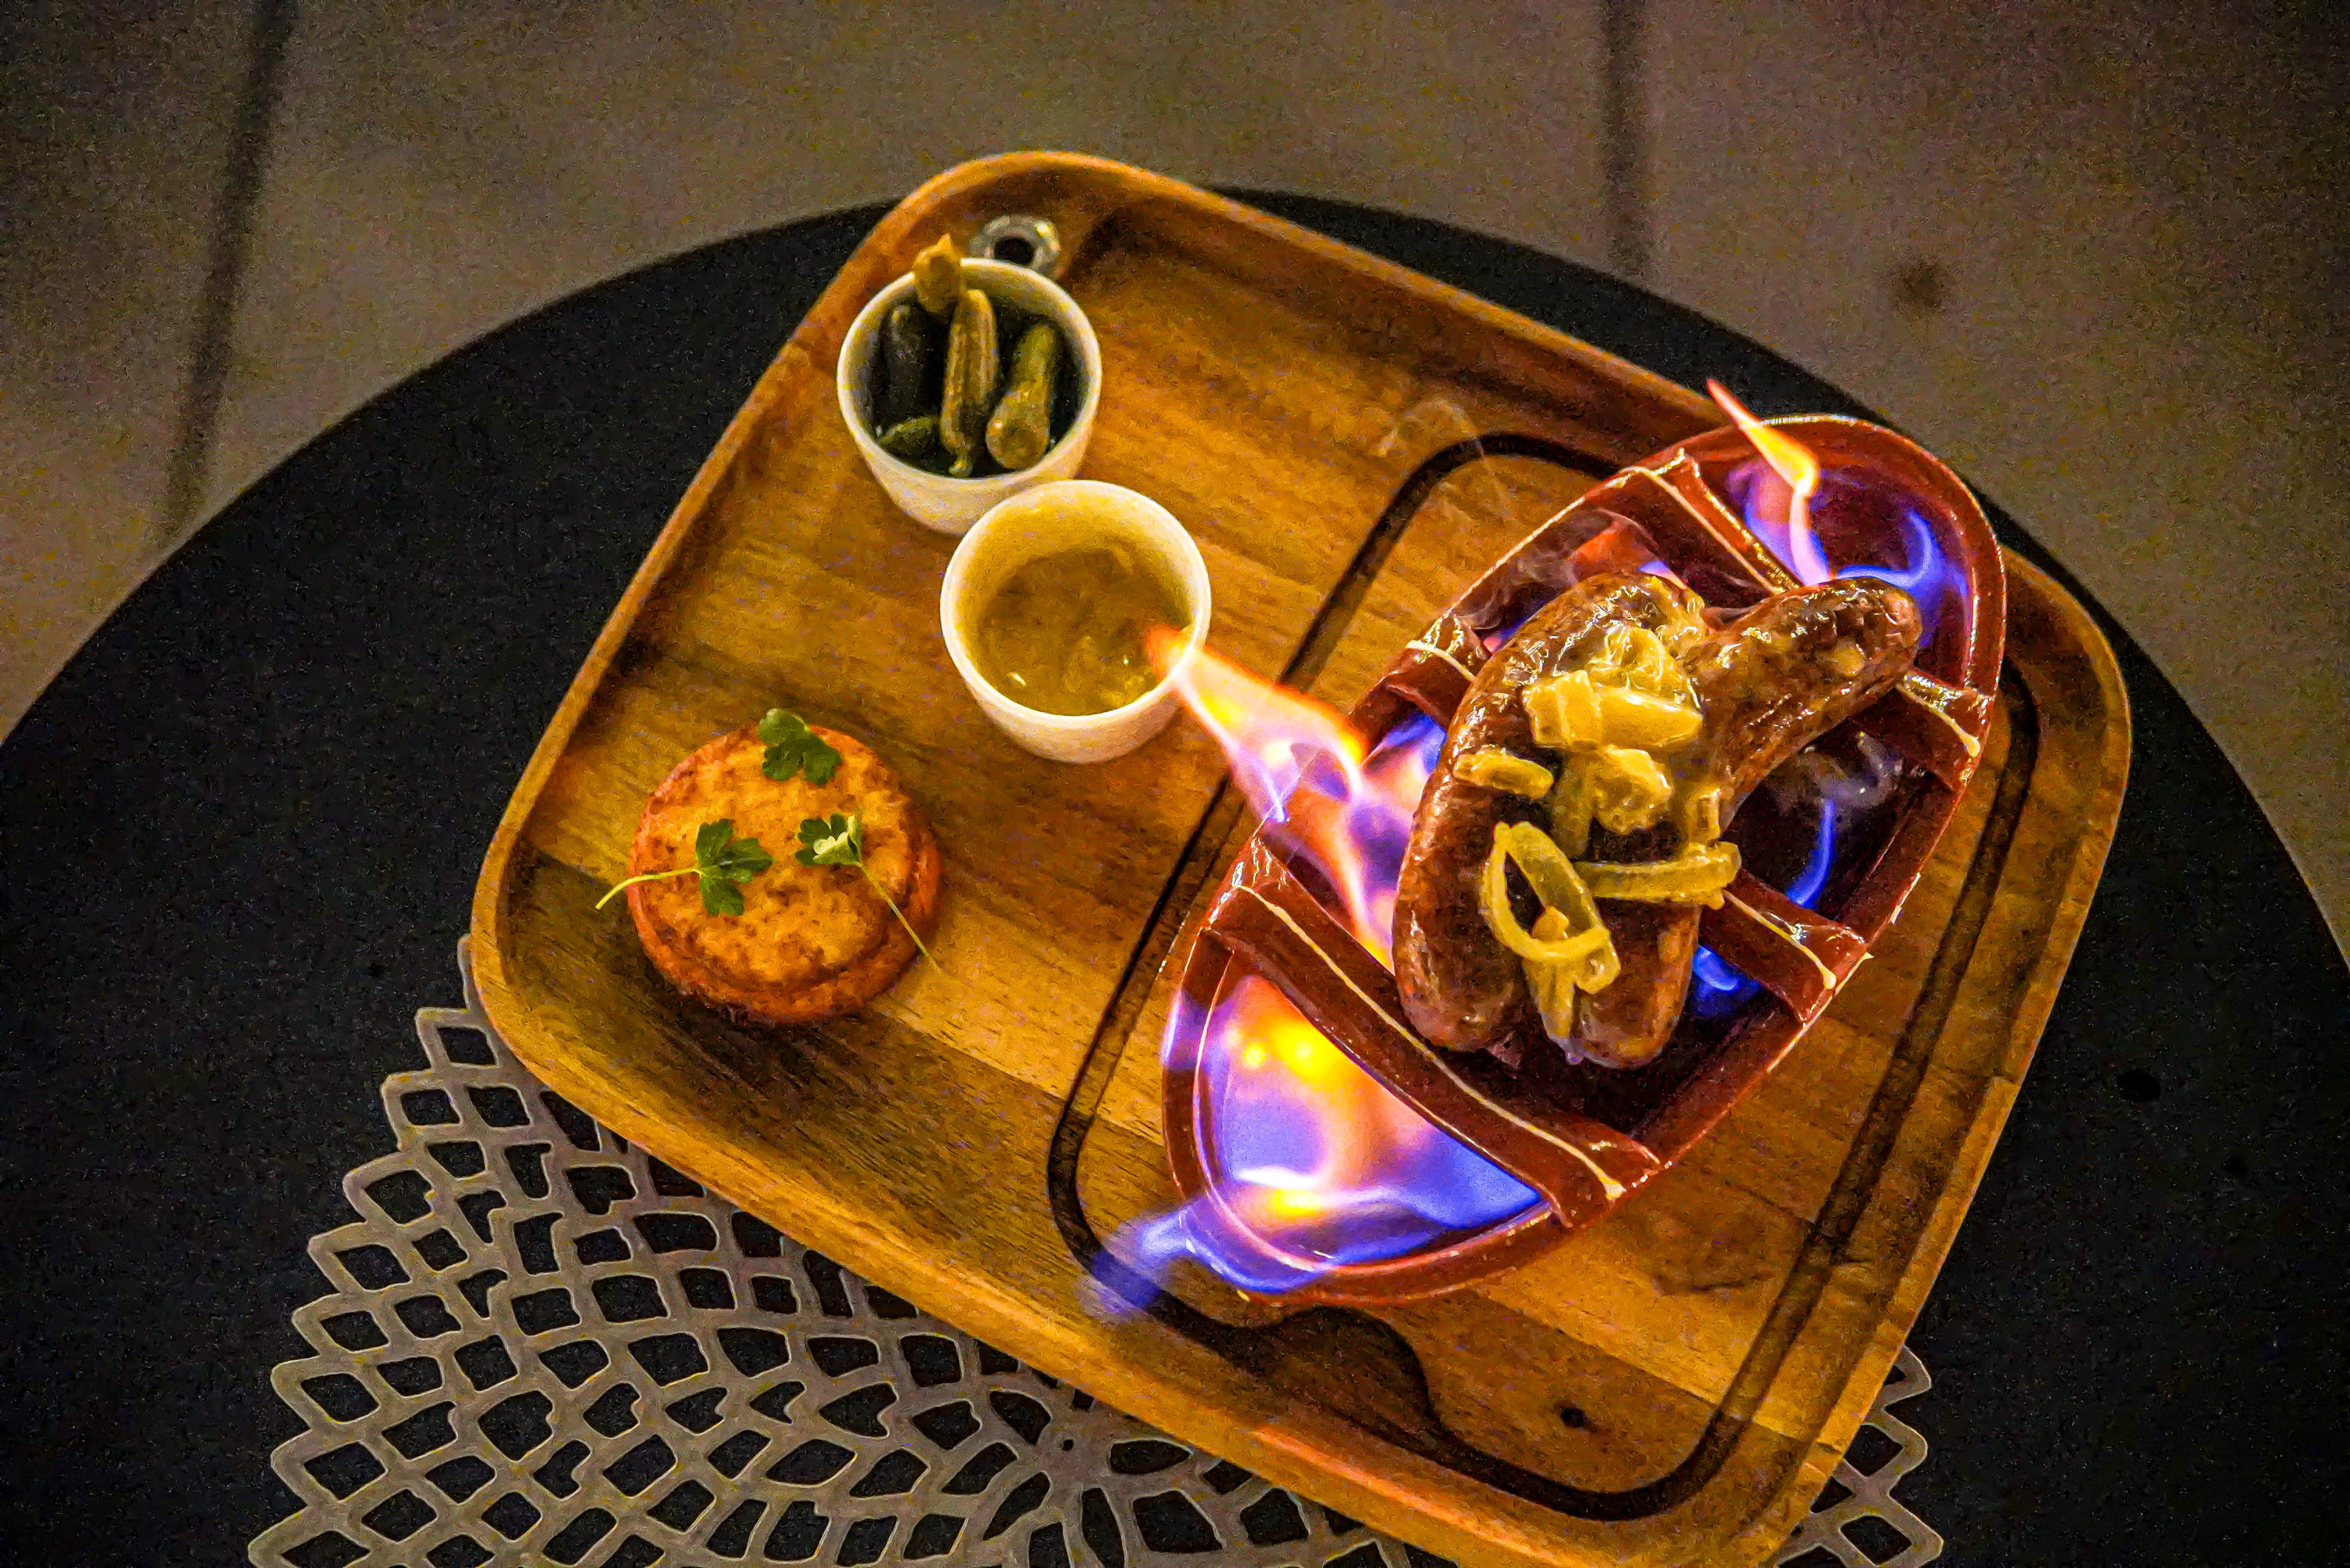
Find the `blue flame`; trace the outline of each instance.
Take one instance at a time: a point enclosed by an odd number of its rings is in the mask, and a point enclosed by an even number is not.
[[[1338,1081],[1316,1080],[1322,1094],[1357,1096],[1348,1113],[1348,1134],[1379,1142],[1388,1156],[1365,1163],[1396,1180],[1349,1179],[1334,1187],[1324,1176],[1339,1165],[1328,1124],[1296,1112],[1305,1085],[1272,1052],[1239,1049],[1245,1028],[1230,1014],[1278,997],[1265,981],[1249,975],[1227,989],[1206,1012],[1179,994],[1164,1039],[1201,1041],[1195,1069],[1201,1076],[1211,1192],[1127,1227],[1115,1241],[1144,1278],[1156,1282],[1179,1258],[1191,1258],[1242,1290],[1274,1294],[1307,1283],[1339,1266],[1389,1261],[1454,1235],[1489,1229],[1542,1202],[1539,1194],[1342,1063]],[[1446,739],[1443,726],[1415,711],[1395,723],[1363,764],[1376,798],[1349,815],[1349,826],[1374,873],[1390,883],[1408,846],[1410,813],[1392,824],[1377,819],[1379,802],[1416,801]],[[1281,1212],[1280,1199],[1293,1189],[1312,1191],[1327,1203],[1319,1212]],[[1113,1269],[1098,1272],[1110,1310],[1133,1310]],[[1324,787],[1309,764],[1297,787]]]
[[[1237,1051],[1203,1054],[1201,1064],[1223,1178],[1216,1197],[1199,1199],[1137,1225],[1126,1238],[1140,1270],[1157,1278],[1178,1258],[1191,1256],[1241,1289],[1274,1293],[1309,1282],[1335,1267],[1387,1261],[1451,1235],[1489,1228],[1541,1201],[1538,1193],[1397,1102],[1384,1119],[1413,1122],[1409,1181],[1352,1186],[1321,1215],[1284,1220],[1276,1243],[1243,1216],[1282,1189],[1311,1188],[1332,1158],[1326,1126],[1293,1114],[1292,1088],[1268,1063],[1244,1064]],[[1239,1004],[1241,987],[1264,985],[1252,977],[1219,1002],[1217,1012]]]
[[[1378,778],[1386,768],[1416,765],[1423,777],[1433,770],[1447,735],[1446,728],[1415,708],[1393,724],[1366,759],[1365,772]],[[1395,853],[1399,865],[1402,850],[1399,846]]]
[[[1701,1018],[1715,1019],[1732,1012],[1761,989],[1755,981],[1708,948],[1700,945],[1694,957],[1692,983],[1688,1005]],[[1820,796],[1814,841],[1805,865],[1783,891],[1789,899],[1804,909],[1811,909],[1824,888],[1834,861],[1838,814],[1837,801],[1831,795]]]
[[[1143,1278],[1156,1281],[1179,1259],[1191,1257],[1235,1286],[1263,1294],[1291,1290],[1344,1265],[1384,1262],[1462,1233],[1488,1229],[1541,1202],[1540,1195],[1393,1097],[1316,1035],[1309,1049],[1333,1054],[1313,1070],[1312,1090],[1274,1042],[1281,1033],[1312,1032],[1267,981],[1248,974],[1226,990],[1204,1016],[1189,1000],[1180,1001],[1170,1030],[1203,1041],[1198,1062],[1211,1190],[1176,1209],[1131,1224],[1117,1240]],[[1366,1138],[1384,1154],[1344,1147],[1330,1121],[1298,1114],[1302,1095],[1325,1097],[1358,1147]],[[1099,1273],[1114,1311],[1134,1307],[1113,1271]],[[1255,1009],[1278,1012],[1286,1023],[1247,1019]],[[1306,1203],[1284,1203],[1293,1194],[1308,1195]]]
[[[1274,1294],[1310,1282],[1339,1266],[1388,1261],[1453,1235],[1492,1228],[1541,1201],[1534,1190],[1395,1101],[1396,1137],[1418,1142],[1412,1180],[1353,1187],[1324,1214],[1303,1224],[1288,1216],[1274,1226],[1277,1245],[1249,1213],[1282,1190],[1305,1183],[1325,1164],[1324,1128],[1288,1112],[1262,1068],[1245,1072],[1228,1049],[1203,1052],[1198,1064],[1211,1111],[1218,1191],[1126,1227],[1119,1239],[1148,1278],[1156,1281],[1179,1259],[1190,1256],[1243,1291]],[[1873,576],[1901,588],[1918,601],[1926,645],[1931,645],[1950,570],[1929,520],[1913,507],[1903,507],[1901,565],[1819,563],[1815,579]],[[1426,777],[1446,736],[1443,727],[1415,712],[1395,725],[1365,763],[1370,778]],[[1696,949],[1688,1007],[1700,1018],[1718,1019],[1738,1011],[1762,989],[1708,947]],[[1815,835],[1804,865],[1784,891],[1795,905],[1813,909],[1835,867],[1839,799],[1825,792],[1817,798]],[[1347,812],[1349,829],[1389,885],[1408,844],[1409,813],[1385,822],[1372,802],[1355,802]],[[1284,824],[1292,791],[1305,787],[1344,800],[1343,782],[1326,756],[1299,752],[1274,789],[1268,822]],[[1732,472],[1728,484],[1753,532],[1785,560],[1797,553],[1785,519],[1760,515],[1766,487],[1752,483],[1757,463]],[[1180,1002],[1166,1038],[1205,1038],[1188,1004]],[[1519,628],[1514,624],[1485,636],[1487,649],[1499,649]],[[1814,500],[1814,514],[1833,504],[1834,475]],[[1649,560],[1641,570],[1671,576],[1664,563]]]
[[[1859,564],[1847,565],[1835,572],[1835,578],[1874,577],[1904,590],[1917,603],[1921,618],[1920,651],[1932,645],[1943,598],[1942,587],[1949,575],[1946,562],[1934,539],[1929,523],[1914,509],[1905,509],[1903,515],[1904,547],[1902,567]]]
[[[1903,519],[1906,568],[1858,564],[1848,566],[1835,572],[1837,578],[1873,576],[1894,585],[1915,597],[1930,583],[1938,581],[1942,574],[1943,562],[1928,521],[1913,509],[1905,509]]]
[[[1902,507],[1902,566],[1895,566],[1854,562],[1832,570],[1834,578],[1874,577],[1903,589],[1918,605],[1921,618],[1920,654],[1933,643],[1950,568],[1928,519],[1913,506]],[[1762,483],[1771,471],[1759,457],[1731,471],[1724,486],[1740,506],[1749,529],[1791,566],[1797,554],[1786,514],[1786,486]],[[1721,1018],[1735,1011],[1760,990],[1758,984],[1709,948],[1697,949],[1689,1007],[1702,1018]],[[1822,795],[1813,849],[1804,868],[1784,891],[1800,908],[1812,909],[1834,861],[1838,802],[1831,795]],[[1815,521],[1835,504],[1835,491],[1866,482],[1834,471],[1824,471],[1822,484],[1811,501],[1811,515]],[[1779,516],[1768,515],[1765,504],[1773,500],[1782,510]]]

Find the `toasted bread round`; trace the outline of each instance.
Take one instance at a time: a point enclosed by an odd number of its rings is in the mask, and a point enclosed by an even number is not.
[[[730,821],[734,837],[756,839],[774,864],[739,887],[744,905],[741,916],[712,916],[702,905],[698,877],[681,876],[634,885],[626,893],[641,944],[659,971],[681,991],[750,1023],[798,1023],[836,1016],[861,1006],[892,984],[917,955],[914,942],[865,876],[853,867],[811,867],[798,862],[800,824],[807,818],[853,813],[861,819],[864,866],[927,940],[940,902],[941,858],[930,826],[887,763],[848,734],[811,727],[842,759],[827,784],[767,778],[761,769],[765,748],[753,727],[714,739],[682,761],[653,793],[640,819],[628,867],[630,876],[694,866],[696,832],[707,822]]]

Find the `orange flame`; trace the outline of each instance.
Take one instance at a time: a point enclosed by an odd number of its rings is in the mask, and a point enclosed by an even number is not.
[[[1766,463],[1790,491],[1787,514],[1789,566],[1800,580],[1809,583],[1824,582],[1833,576],[1809,521],[1810,502],[1818,486],[1821,472],[1817,459],[1793,438],[1757,419],[1719,381],[1708,379],[1708,391],[1749,439]]]
[[[1378,1190],[1396,1179],[1399,1156],[1440,1135],[1318,1032],[1274,985],[1251,974],[1233,985],[1221,1021],[1242,1043],[1235,1076],[1222,1097],[1229,1113],[1242,1098],[1281,1108],[1285,1125],[1276,1137],[1251,1140],[1253,1159],[1223,1172],[1249,1190],[1227,1190],[1225,1197],[1268,1232],[1330,1214],[1365,1192]]]
[[[1397,1255],[1444,1235],[1492,1224],[1539,1200],[1534,1192],[1412,1110],[1311,1024],[1275,984],[1245,973],[1202,1012],[1179,996],[1168,1022],[1169,1050],[1195,1048],[1204,1112],[1195,1130],[1211,1189],[1177,1209],[1135,1223],[1125,1235],[1136,1259],[1154,1276],[1179,1257],[1193,1257],[1244,1290],[1285,1291],[1335,1265]],[[1374,752],[1343,715],[1312,698],[1275,686],[1204,649],[1185,657],[1179,634],[1158,628],[1145,638],[1151,661],[1222,746],[1245,794],[1264,824],[1290,838],[1336,892],[1355,937],[1383,962],[1390,962],[1396,882],[1416,808],[1442,744],[1443,728],[1417,715],[1389,731]]]
[[[1384,961],[1391,948],[1393,880],[1371,875],[1356,817],[1362,809],[1392,805],[1365,774],[1366,743],[1341,713],[1311,697],[1267,682],[1230,660],[1201,648],[1190,660],[1181,660],[1182,637],[1170,628],[1154,627],[1146,633],[1146,650],[1159,677],[1171,678],[1190,709],[1231,760],[1234,777],[1261,820],[1284,828],[1331,879],[1344,902],[1355,936]],[[1400,807],[1407,820],[1418,799],[1418,786]]]

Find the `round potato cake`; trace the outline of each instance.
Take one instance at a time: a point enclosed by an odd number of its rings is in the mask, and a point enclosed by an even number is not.
[[[858,1009],[893,983],[917,955],[914,942],[857,867],[805,866],[796,859],[803,820],[852,812],[861,819],[864,865],[927,939],[940,905],[941,855],[931,827],[891,769],[868,747],[845,733],[811,726],[812,732],[840,753],[840,763],[823,785],[798,774],[779,783],[762,773],[764,745],[752,726],[712,740],[683,760],[653,793],[640,819],[629,864],[629,876],[693,866],[696,833],[707,822],[731,820],[734,837],[756,839],[775,864],[740,886],[744,909],[740,916],[710,915],[702,903],[697,877],[682,876],[636,884],[626,894],[643,948],[660,972],[681,991],[746,1021],[798,1024]]]

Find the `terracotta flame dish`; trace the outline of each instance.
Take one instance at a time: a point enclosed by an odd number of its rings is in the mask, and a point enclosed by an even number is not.
[[[1538,1195],[1506,1219],[1378,1262],[1315,1263],[1287,1302],[1370,1304],[1451,1290],[1529,1261],[1603,1216],[1686,1152],[1765,1076],[1828,1006],[1908,897],[1970,779],[1993,712],[2006,618],[2002,556],[1979,505],[1946,466],[1891,431],[1840,418],[1803,418],[1771,424],[1814,456],[1846,500],[1820,515],[1819,544],[1848,566],[1843,580],[1805,588],[1729,497],[1758,467],[1755,441],[1734,426],[1715,430],[1622,470],[1525,538],[1404,649],[1348,717],[1369,750],[1424,716],[1451,731],[1403,864],[1395,971],[1356,939],[1318,867],[1274,828],[1260,828],[1223,878],[1181,977],[1182,1004],[1165,1047],[1163,1106],[1173,1177],[1186,1204],[1217,1204],[1213,1099],[1202,1064],[1203,1024],[1249,974],[1271,982],[1306,1021],[1404,1104]],[[1472,956],[1501,980],[1480,999],[1458,981],[1466,942],[1491,940],[1460,903],[1494,833],[1494,790],[1462,803],[1454,771],[1511,660],[1526,670],[1530,643],[1605,595],[1685,617],[1683,647],[1709,634],[1718,652],[1745,626],[1793,608],[1877,628],[1866,654],[1836,648],[1847,681],[1796,717],[1760,702],[1720,742],[1747,773],[1721,788],[1720,836],[1744,863],[1714,906],[1603,903],[1625,966],[1620,979],[1581,1000],[1572,1037],[1550,1039],[1498,945]],[[1764,772],[1860,748],[1898,779],[1875,819],[1799,903],[1753,869],[1787,864],[1783,813],[1737,808]],[[1745,976],[1737,1006],[1709,1011],[1688,1003],[1692,954]],[[1939,568],[1897,587],[1852,571],[1880,565],[1892,580],[1921,528]]]

